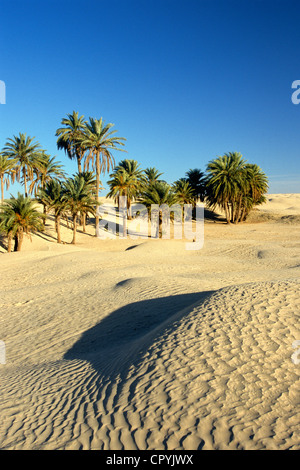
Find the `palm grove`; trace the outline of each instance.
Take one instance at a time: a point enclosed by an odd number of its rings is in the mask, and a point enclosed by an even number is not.
[[[57,242],[61,243],[60,227],[62,218],[71,226],[73,233],[72,244],[76,244],[76,235],[79,224],[86,232],[86,223],[94,222],[97,228],[99,221],[97,209],[99,205],[99,192],[102,188],[101,175],[107,172],[109,176],[107,196],[118,202],[120,196],[126,196],[128,219],[132,217],[131,207],[133,202],[142,203],[149,209],[149,217],[152,205],[192,204],[195,208],[198,201],[204,202],[207,207],[213,209],[222,208],[227,223],[237,223],[245,221],[253,207],[265,202],[265,195],[268,189],[267,177],[258,165],[249,163],[237,152],[228,153],[210,161],[204,172],[197,168],[188,170],[184,177],[169,185],[162,177],[162,173],[152,166],[142,170],[135,159],[123,159],[116,165],[113,151],[124,151],[126,139],[118,136],[112,123],[106,124],[102,118],[98,119],[90,118],[86,120],[75,111],[62,119],[60,128],[56,130],[57,148],[64,151],[66,156],[77,163],[78,172],[71,177],[66,174],[61,163],[47,153],[38,142],[22,133],[7,140],[0,154],[1,205],[0,210],[0,230],[2,237],[6,238],[7,251],[20,251],[24,236],[45,230],[46,217],[54,217]],[[15,180],[24,184],[24,193],[4,200],[4,187],[8,188]]]

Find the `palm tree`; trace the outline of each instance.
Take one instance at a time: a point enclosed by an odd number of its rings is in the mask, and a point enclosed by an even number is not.
[[[31,195],[33,191],[36,196],[40,188],[45,188],[46,183],[53,179],[65,178],[65,174],[63,170],[63,165],[59,164],[53,156],[52,158],[44,152],[42,152],[41,156],[37,159],[35,168],[33,172],[35,177],[32,182],[29,188],[29,192]]]
[[[269,186],[268,185],[268,179],[266,175],[262,170],[257,164],[252,164],[248,163],[245,165],[246,173],[246,177],[248,181],[249,187],[249,191],[255,205],[265,202],[265,198],[264,194],[268,191]]]
[[[44,207],[48,207],[49,210],[54,209],[55,224],[55,228],[57,235],[57,243],[61,243],[60,222],[61,217],[66,208],[66,202],[63,198],[63,191],[62,184],[59,180],[55,179],[51,179],[46,182],[45,186],[39,190],[38,195],[38,201],[42,203]]]
[[[37,158],[34,170],[33,171],[33,179],[30,185],[29,190],[30,195],[34,190],[34,195],[37,196],[39,189],[44,189],[47,182],[53,179],[65,178],[65,174],[62,168],[63,168],[55,159],[55,157],[51,157],[43,151],[39,158]],[[44,221],[44,226],[46,223],[46,214],[47,212],[46,207],[47,207],[42,201],[43,207],[43,212],[45,216]]]
[[[149,167],[144,170],[145,177],[145,181],[147,185],[150,184],[152,184],[158,181],[159,181],[159,177],[163,175],[163,173],[159,173],[159,171],[154,167]]]
[[[114,198],[116,203],[118,201],[120,196],[126,196],[127,202],[127,215],[130,220],[131,218],[131,204],[133,200],[137,198],[140,193],[142,189],[143,181],[143,173],[139,166],[138,161],[130,159],[132,160],[125,159],[120,162],[115,168],[113,173],[110,175],[111,179],[108,183],[110,187],[110,191],[107,196]]]
[[[20,180],[20,176],[22,176],[25,189],[25,197],[29,196],[28,195],[27,186],[27,179],[33,179],[33,171],[36,166],[36,161],[40,158],[41,152],[40,144],[33,142],[34,138],[26,137],[26,134],[19,133],[19,136],[15,136],[11,139],[12,138],[8,139],[6,144],[3,150],[4,155],[8,157],[17,161],[15,172],[17,180],[18,182]]]
[[[71,243],[74,244],[76,243],[77,217],[80,212],[90,212],[95,216],[95,199],[91,195],[91,189],[90,185],[87,185],[82,175],[77,175],[72,178],[68,178],[63,184],[63,194],[62,199],[66,204],[66,208],[70,211],[73,221],[73,238]]]
[[[134,176],[138,179],[142,179],[143,175],[143,170],[140,169],[140,166],[136,160],[132,159],[125,159],[121,161],[120,161],[118,165],[115,167],[114,171],[118,171],[120,169],[124,169],[130,176]]]
[[[124,169],[121,169],[111,175],[111,179],[106,183],[110,186],[110,190],[107,195],[108,198],[113,198],[115,203],[118,205],[120,204],[120,197],[126,197],[126,206],[122,207],[122,209],[127,209],[127,215],[130,219],[129,209],[130,211],[130,205],[131,195],[133,192],[136,193],[137,183],[134,177],[130,176]]]
[[[233,152],[217,158],[209,163],[207,167],[208,176],[207,179],[207,201],[209,206],[214,207],[218,205],[224,209],[227,222],[237,223],[245,220],[253,206],[266,202],[264,194],[268,191],[268,180],[266,176],[257,164],[250,164],[245,161],[240,153]]]
[[[33,200],[29,197],[25,197],[19,193],[17,199],[13,196],[0,207],[0,231],[4,232],[8,237],[8,252],[11,251],[12,240],[14,237],[15,243],[14,251],[21,251],[24,233],[29,235],[34,232],[43,230],[43,222],[42,224],[43,215],[35,208]]]
[[[232,152],[215,159],[208,163],[207,168],[207,174],[208,174],[206,183],[207,193],[207,202],[210,207],[215,208],[218,204],[225,212],[226,220],[228,224],[233,220],[237,201],[237,195],[242,191],[243,179],[243,170],[245,163],[240,153]]]
[[[8,191],[10,184],[10,179],[14,180],[14,167],[16,163],[15,159],[8,158],[5,154],[0,153],[0,170],[1,190],[1,199],[2,205],[4,202],[4,188],[5,184]]]
[[[157,181],[153,184],[148,186],[142,193],[139,199],[139,202],[147,207],[150,216],[153,209],[152,205],[162,207],[160,206],[166,205],[170,207],[178,202],[177,196],[174,193],[170,185],[164,182]],[[158,235],[161,239],[162,235],[163,213],[163,209],[159,209],[158,220]],[[154,208],[155,212],[158,208]]]
[[[200,199],[201,202],[204,202],[206,191],[206,181],[205,174],[200,169],[196,168],[197,169],[191,169],[186,172],[186,179],[192,188],[194,192],[195,198],[194,204],[196,205],[197,199]]]
[[[242,203],[239,208],[238,221],[245,221],[253,206],[262,204],[267,201],[265,195],[268,190],[268,178],[262,170],[257,164],[253,164],[247,163],[245,166],[245,187],[247,188],[247,192],[242,199]]]
[[[89,168],[90,162],[96,170],[96,202],[99,203],[100,174],[110,170],[110,168],[114,166],[114,158],[111,152],[113,150],[125,151],[119,147],[124,145],[125,138],[115,136],[116,130],[111,130],[113,126],[111,123],[105,124],[102,118],[98,120],[93,118],[89,118],[89,122],[85,126],[84,134],[81,142],[83,146],[89,150],[89,153],[85,162],[85,170]],[[99,223],[99,215],[96,213],[96,230]]]
[[[73,111],[73,113],[67,115],[67,117],[62,119],[61,124],[66,127],[58,128],[55,135],[58,137],[57,142],[57,148],[65,151],[65,152],[71,160],[76,160],[78,167],[78,172],[81,173],[82,171],[82,161],[86,151],[86,149],[82,142],[83,133],[86,123],[83,116],[79,116],[78,112]]]
[[[193,204],[195,199],[195,194],[193,189],[189,182],[184,179],[180,179],[180,180],[174,182],[173,185],[173,189],[175,194],[177,198],[177,202],[181,204],[181,205],[188,204]]]
[[[83,177],[84,180],[87,187],[90,191],[91,196],[95,198],[96,198],[96,179],[95,174],[91,171],[83,171],[80,173],[78,173],[78,175]],[[86,231],[86,218],[87,214],[88,213],[85,212],[81,213],[81,221],[82,227],[84,234]],[[102,186],[101,189],[103,189]]]

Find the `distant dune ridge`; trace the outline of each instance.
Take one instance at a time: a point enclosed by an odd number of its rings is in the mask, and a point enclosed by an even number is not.
[[[100,240],[92,236],[95,231],[88,226],[88,234],[78,233],[78,244],[71,247],[72,230],[62,225],[62,244],[57,245],[52,222],[46,225],[46,233],[25,240],[22,252],[7,254],[1,247],[0,339],[6,346],[6,364],[0,364],[0,449],[84,449],[125,450],[144,449],[160,450],[235,449],[300,449],[300,366],[292,360],[294,342],[300,339],[299,317],[300,309],[300,194],[268,195],[268,202],[256,210],[247,223],[228,225],[212,218],[205,220],[204,247],[198,251],[185,251],[185,240]]]

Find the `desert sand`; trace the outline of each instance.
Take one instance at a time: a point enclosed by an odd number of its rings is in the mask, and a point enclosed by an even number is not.
[[[0,339],[6,343],[6,364],[0,364],[0,448],[9,450],[118,449],[181,450],[213,450],[300,449],[300,366],[292,360],[294,342],[300,339],[299,317],[300,307],[300,194],[268,195],[268,202],[255,211],[246,224],[226,225],[221,219],[205,218],[204,247],[197,251],[186,251],[184,240],[101,240],[93,236],[94,228],[88,225],[87,234],[78,233],[76,246],[71,246],[72,231],[62,224],[62,244],[57,245],[52,221],[48,221],[45,233],[26,239],[21,252],[8,254],[0,247],[1,285]]]

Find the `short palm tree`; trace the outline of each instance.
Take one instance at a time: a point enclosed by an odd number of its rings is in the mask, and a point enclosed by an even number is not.
[[[16,164],[16,160],[8,157],[0,152],[0,170],[1,192],[1,199],[2,205],[4,202],[4,188],[5,184],[8,191],[10,185],[10,181],[14,179],[14,168]]]
[[[110,190],[107,195],[108,198],[113,198],[115,203],[119,205],[119,199],[122,195],[123,196],[127,197],[127,192],[129,184],[129,176],[125,170],[123,169],[122,169],[110,175],[111,178],[107,183],[110,189]]]
[[[79,212],[84,213],[91,212],[94,216],[96,212],[95,205],[95,200],[91,194],[91,189],[90,185],[87,185],[84,179],[81,175],[77,175],[72,178],[68,178],[63,184],[63,194],[62,199],[66,204],[66,208],[70,211],[73,221],[73,238],[71,243],[76,244],[77,219]]]
[[[148,184],[152,184],[158,181],[161,175],[162,177],[163,173],[159,173],[159,171],[154,167],[149,167],[144,170],[145,180],[145,182],[148,186]]]
[[[36,166],[37,161],[41,155],[41,148],[38,142],[34,143],[34,138],[26,137],[26,134],[19,133],[19,136],[14,136],[13,138],[9,138],[3,150],[4,155],[8,157],[17,161],[15,168],[15,173],[18,182],[22,175],[25,191],[25,197],[28,197],[27,181],[33,178],[33,171]]]
[[[206,180],[204,172],[197,168],[193,169],[191,169],[186,172],[186,179],[192,188],[194,192],[195,198],[194,204],[196,204],[198,199],[202,202],[204,202],[205,197],[206,193]]]
[[[110,190],[106,197],[113,198],[116,204],[120,205],[120,197],[126,197],[126,206],[122,207],[122,209],[126,209],[128,218],[131,218],[130,210],[132,195],[136,193],[139,187],[139,184],[135,178],[127,173],[124,169],[120,169],[112,175],[110,180],[106,183],[110,186]]]
[[[180,180],[174,182],[173,187],[174,192],[177,198],[177,202],[182,205],[187,204],[193,204],[195,199],[195,194],[193,189],[189,182],[184,179],[180,179]]]
[[[232,152],[234,153],[229,153],[212,160],[207,166],[207,178],[206,182],[207,196],[207,200],[209,207],[215,208],[217,206],[224,208],[227,223],[229,223],[233,220],[236,207],[237,197],[240,192],[243,191],[243,171],[245,163],[240,153]]]
[[[151,211],[155,210],[155,214],[158,210],[157,206],[160,207],[164,205],[171,206],[179,201],[178,200],[176,194],[174,194],[170,185],[164,182],[156,182],[146,187],[139,198],[139,202],[147,207],[149,215],[151,215]],[[162,238],[163,209],[159,209],[158,216],[158,230],[156,236]]]
[[[143,181],[143,173],[139,166],[138,162],[135,160],[131,160],[125,159],[120,162],[115,168],[113,173],[110,175],[111,179],[108,183],[110,190],[107,196],[114,198],[115,202],[118,202],[120,196],[125,196],[127,200],[127,215],[130,220],[131,218],[131,205],[132,201],[138,197],[142,189]]]
[[[86,158],[85,165],[85,169],[88,171],[90,162],[96,171],[96,202],[99,203],[100,174],[110,170],[114,165],[114,158],[111,151],[116,150],[121,151],[120,146],[124,146],[124,141],[127,139],[115,136],[116,130],[112,130],[113,124],[109,123],[105,124],[102,118],[99,119],[89,118],[89,122],[85,124],[84,134],[81,142],[83,146],[89,150],[89,154]],[[96,222],[96,230],[99,223],[99,216],[97,212],[95,220]]]
[[[143,170],[140,169],[140,166],[136,160],[132,159],[125,159],[121,161],[120,161],[116,167],[115,167],[114,171],[118,171],[120,169],[124,169],[129,175],[133,176],[138,179],[141,179],[143,176]]]
[[[94,172],[90,171],[83,171],[77,174],[81,176],[82,176],[84,180],[86,185],[89,189],[92,197],[96,198],[96,178]],[[81,221],[82,227],[84,234],[86,231],[86,219],[87,215],[84,211],[81,215]]]
[[[17,198],[13,196],[4,203],[0,208],[0,231],[6,233],[8,240],[8,251],[10,253],[13,237],[15,241],[14,251],[20,251],[22,246],[23,239],[25,234],[29,235],[34,232],[43,230],[43,222],[42,224],[43,215],[36,209],[34,201],[29,197],[25,197],[19,193]]]
[[[237,216],[239,221],[245,221],[253,206],[262,204],[267,201],[265,195],[268,190],[268,178],[262,170],[257,164],[253,164],[247,163],[244,170],[244,186],[247,191],[243,195],[242,201],[239,207],[239,212]]]
[[[46,207],[50,210],[52,209],[54,211],[55,223],[55,228],[57,235],[57,243],[61,243],[60,220],[62,215],[66,208],[66,202],[63,198],[63,192],[62,183],[56,179],[52,179],[47,181],[44,187],[40,189],[37,195],[38,197],[38,201],[42,203]]]
[[[79,116],[78,112],[73,111],[73,113],[67,115],[67,117],[62,119],[61,124],[65,127],[58,128],[55,135],[58,137],[57,142],[57,148],[65,151],[65,152],[71,160],[76,160],[78,167],[78,172],[82,172],[82,161],[85,155],[86,149],[82,142],[83,133],[86,123],[83,116]]]
[[[233,152],[217,158],[209,163],[207,167],[207,201],[209,206],[214,207],[218,205],[224,209],[227,222],[237,223],[245,220],[253,206],[263,203],[265,200],[265,194],[268,189],[268,180],[266,176],[257,164],[250,164],[245,161],[240,153]]]
[[[246,177],[249,185],[249,191],[255,205],[265,202],[265,198],[264,194],[267,193],[269,187],[268,184],[268,179],[266,175],[262,170],[257,164],[253,164],[247,163],[245,166],[246,173]]]

